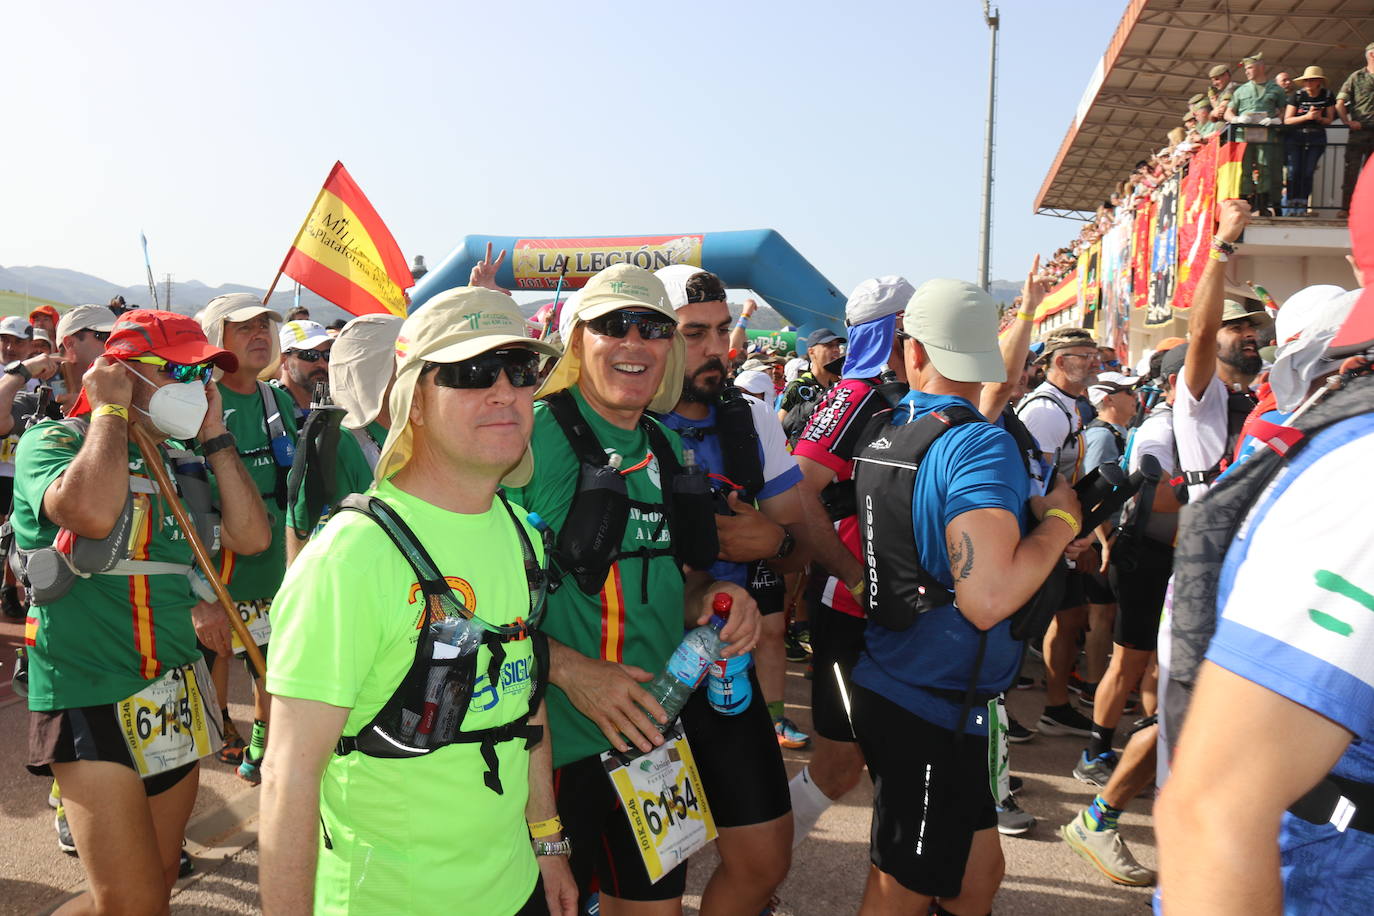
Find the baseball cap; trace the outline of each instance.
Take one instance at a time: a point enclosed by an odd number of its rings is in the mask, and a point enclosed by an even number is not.
[[[845,308],[845,322],[850,327],[901,313],[915,291],[914,287],[904,277],[890,275],[865,280],[858,284],[848,298]]]
[[[699,267],[687,264],[674,264],[655,271],[654,275],[663,283],[669,302],[675,311],[690,303],[686,287],[690,280],[700,274],[706,274],[720,284],[719,278],[714,274]],[[712,301],[722,301],[724,287],[721,283],[722,296],[705,299],[697,298],[695,302]]]
[[[58,342],[83,330],[89,330],[108,333],[112,330],[117,318],[107,306],[89,305],[78,305],[62,316],[56,327],[56,337]]]
[[[392,314],[367,314],[350,320],[333,339],[329,369],[330,394],[336,403],[346,410],[342,424],[351,429],[363,428],[376,419],[381,410],[383,396],[394,375],[396,340],[404,320]]]
[[[771,377],[765,372],[757,370],[746,370],[738,373],[734,380],[734,386],[761,399],[766,406],[771,409],[774,407],[775,388]]]
[[[820,328],[810,333],[805,340],[805,347],[808,349],[815,346],[831,342],[837,340],[844,342],[846,338],[836,333],[832,330],[828,328]]]
[[[1224,64],[1216,64],[1209,71],[1209,78],[1216,78],[1224,75],[1229,72],[1229,66]]]
[[[1097,406],[1108,396],[1116,393],[1131,392],[1139,379],[1135,377],[1113,372],[1104,372],[1099,374],[1096,382],[1089,386],[1088,393],[1089,399],[1093,406]]]
[[[55,323],[60,320],[60,315],[56,308],[50,305],[45,304],[33,309],[28,316],[30,321],[37,315],[44,315],[48,317]]]
[[[298,319],[283,323],[279,333],[280,351],[312,349],[324,343],[330,342],[335,339],[328,335],[323,325],[309,319]]]
[[[27,340],[32,338],[32,327],[27,320],[19,316],[8,316],[0,320],[0,334],[19,338]]]
[[[262,314],[267,314],[271,321],[282,322],[282,316],[275,311],[266,307],[255,295],[244,293],[232,293],[212,299],[197,316],[209,342],[215,346],[224,346],[223,326],[226,321],[243,322]]]
[[[622,308],[644,308],[676,321],[676,315],[663,282],[650,271],[628,264],[616,264],[593,275],[576,296],[564,303],[560,321],[560,335],[564,348],[562,355],[536,394],[536,399],[569,388],[580,379],[580,359],[573,353],[570,341],[577,322],[589,320]],[[647,409],[657,413],[668,413],[675,407],[681,395],[685,356],[685,343],[680,334],[674,334],[662,381]]]
[[[525,319],[512,299],[504,294],[480,287],[457,287],[437,295],[401,323],[395,342],[396,374],[389,401],[391,425],[375,470],[376,481],[385,480],[401,469],[410,458],[413,450],[413,433],[409,424],[409,414],[414,391],[425,362],[448,363],[460,362],[496,348],[519,345],[549,356],[558,356],[558,349],[552,345],[528,337],[525,332]],[[509,486],[523,486],[532,475],[533,461],[527,445],[524,456],[502,481]]]
[[[902,322],[904,333],[922,343],[936,370],[945,378],[957,382],[1003,382],[1007,374],[997,340],[998,319],[997,304],[986,291],[968,282],[945,278],[937,278],[927,281],[917,288],[905,307]]]
[[[233,353],[210,343],[200,325],[190,317],[160,310],[136,309],[119,316],[106,343],[104,355],[114,359],[123,359],[148,354],[159,356],[169,361],[188,365],[211,363],[224,370],[232,372],[238,368],[238,359]]]
[[[1169,377],[1182,372],[1189,344],[1185,342],[1168,349],[1161,362],[1160,375],[1163,380],[1167,381]]]
[[[49,344],[50,346],[54,346],[52,337],[46,329],[42,328],[33,328],[33,339],[36,341],[43,341]]]

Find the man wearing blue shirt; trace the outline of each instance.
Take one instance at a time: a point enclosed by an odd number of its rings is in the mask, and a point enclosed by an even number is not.
[[[1028,477],[1011,435],[975,414],[982,382],[1001,382],[1007,374],[997,344],[997,305],[983,290],[958,280],[936,279],[922,285],[907,304],[899,331],[906,373],[913,389],[859,458],[859,495],[867,573],[861,600],[870,615],[863,655],[854,670],[853,725],[875,785],[870,873],[861,910],[865,912],[925,912],[935,902],[938,912],[971,916],[989,912],[1004,869],[993,797],[989,789],[986,709],[967,700],[995,695],[1009,687],[1019,666],[1022,645],[1011,638],[1008,618],[1031,598],[1080,529],[1081,514],[1075,493],[1061,481],[1045,497],[1028,499]],[[873,536],[875,512],[887,516],[866,490],[865,475],[886,473],[875,468],[911,467],[917,462],[906,482],[911,488],[910,540]],[[936,414],[950,426],[921,457],[902,451],[912,440],[898,428]],[[891,628],[884,626],[904,586],[923,595],[926,611]],[[954,599],[932,600],[941,588]]]

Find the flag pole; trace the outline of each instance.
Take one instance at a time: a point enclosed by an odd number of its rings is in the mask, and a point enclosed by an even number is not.
[[[554,330],[560,327],[561,309],[560,299],[568,266],[568,256],[564,255],[561,260],[562,261],[552,309],[550,311],[550,321],[546,325],[543,340],[551,337]]]

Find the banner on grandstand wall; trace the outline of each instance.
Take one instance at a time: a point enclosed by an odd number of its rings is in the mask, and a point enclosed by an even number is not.
[[[1145,308],[1149,297],[1150,257],[1152,249],[1152,235],[1155,223],[1156,202],[1153,194],[1145,194],[1139,201],[1134,215],[1131,256],[1131,307],[1136,308]]]
[[[556,289],[565,264],[567,268],[564,288],[581,288],[591,276],[612,265],[626,263],[652,271],[675,264],[701,266],[703,235],[572,239],[518,239],[514,247],[512,268],[516,287],[522,289]]]
[[[1100,290],[1100,267],[1101,245],[1099,240],[1081,251],[1078,258],[1077,273],[1079,280],[1078,299],[1081,305],[1081,327],[1092,328],[1096,320],[1096,312],[1099,304]]]
[[[1097,323],[1097,338],[1100,344],[1111,347],[1117,352],[1119,358],[1125,359],[1128,354],[1130,291],[1130,257],[1133,221],[1129,214],[1123,214],[1101,240],[1099,319]]]
[[[1176,174],[1160,186],[1155,217],[1155,226],[1152,232],[1152,249],[1150,263],[1150,285],[1145,320],[1146,326],[1157,326],[1168,322],[1172,317],[1173,294],[1177,275],[1177,225],[1179,186],[1180,177]]]
[[[1034,319],[1035,323],[1040,323],[1050,316],[1072,307],[1077,303],[1078,284],[1076,271],[1071,272],[1045,296],[1037,309]]]
[[[1218,143],[1216,166],[1216,197],[1217,201],[1240,198],[1244,172],[1244,160],[1247,143],[1239,141]]]
[[[281,266],[278,277],[284,274],[327,300],[353,314],[388,313],[405,317],[408,301],[406,292],[415,282],[397,243],[373,207],[341,163],[336,161]]]
[[[1178,227],[1178,262],[1177,281],[1173,299],[1175,309],[1185,309],[1191,306],[1197,284],[1209,258],[1209,252],[1214,230],[1214,215],[1217,197],[1217,167],[1218,143],[1208,141],[1194,154],[1180,188]]]

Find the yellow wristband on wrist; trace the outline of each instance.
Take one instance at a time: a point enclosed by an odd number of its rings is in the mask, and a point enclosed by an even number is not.
[[[128,421],[128,409],[122,405],[114,404],[104,404],[94,409],[92,414],[93,418],[108,415],[112,415]]]
[[[1064,510],[1056,508],[1050,508],[1044,514],[1044,518],[1057,518],[1064,522],[1070,527],[1073,538],[1077,538],[1081,529],[1080,523],[1068,512]]]
[[[563,825],[559,816],[556,815],[549,819],[532,823],[528,823],[528,828],[532,838],[551,836],[562,831]]]
[[[1029,314],[1022,312],[1017,311],[1016,315],[1016,319],[1030,322],[1034,320],[1033,314]]]

